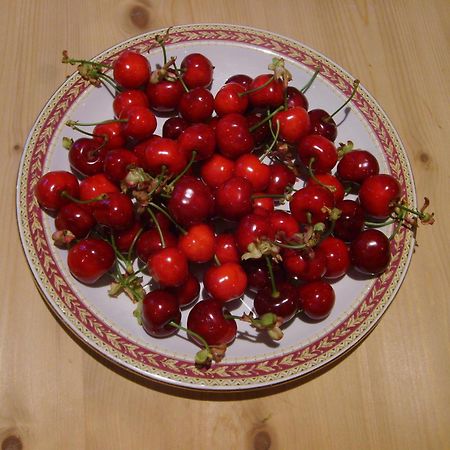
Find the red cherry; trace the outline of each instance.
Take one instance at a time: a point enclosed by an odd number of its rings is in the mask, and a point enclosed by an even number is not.
[[[180,236],[178,243],[178,247],[185,255],[188,260],[197,263],[204,263],[212,259],[215,253],[215,239],[213,230],[209,225],[202,223],[196,224],[190,227],[184,235]]]
[[[334,142],[337,136],[337,126],[333,118],[331,118],[329,113],[321,109],[313,109],[308,112],[310,120],[310,134],[319,135],[324,137],[333,142]]]
[[[268,222],[269,232],[268,237],[272,240],[277,238],[281,240],[285,240],[286,238],[290,238],[295,234],[300,232],[300,228],[298,223],[294,217],[286,211],[280,210],[276,210],[268,216]]]
[[[289,108],[300,107],[308,111],[309,105],[308,101],[305,95],[298,89],[292,86],[288,86],[286,90],[287,108]]]
[[[332,193],[327,189],[319,185],[309,185],[297,191],[292,197],[290,204],[290,210],[295,219],[302,224],[324,222],[328,219],[329,211],[334,205],[334,199]]]
[[[55,226],[57,230],[69,230],[76,238],[80,239],[86,237],[96,223],[94,218],[87,208],[83,205],[75,203],[69,203],[62,206],[59,210],[55,220]]]
[[[141,261],[146,263],[150,255],[162,249],[163,247],[158,230],[154,228],[143,232],[139,237],[136,243],[136,251],[138,256]],[[161,230],[166,247],[175,247],[177,244],[177,239],[175,235],[168,230],[164,228]]]
[[[381,231],[374,229],[368,229],[361,232],[353,241],[350,248],[351,261],[354,267],[360,272],[371,275],[378,275],[384,272],[388,266],[391,258],[390,245],[389,239]]]
[[[246,95],[242,95],[246,90],[246,88],[240,84],[230,82],[221,87],[221,89],[216,93],[214,105],[215,110],[220,117],[227,114],[236,113],[243,114],[247,110],[248,104],[248,98]]]
[[[210,266],[205,272],[203,281],[205,288],[212,298],[222,303],[239,298],[243,295],[247,286],[247,277],[244,270],[240,264],[232,262],[228,262],[219,266]]]
[[[144,152],[146,170],[151,174],[156,176],[161,173],[164,167],[167,172],[167,174],[174,175],[181,173],[187,164],[187,160],[185,154],[181,152],[178,142],[171,139],[155,136],[147,141]]]
[[[166,337],[177,332],[177,328],[169,324],[171,322],[179,324],[181,320],[181,313],[178,302],[175,296],[166,290],[158,289],[148,293],[143,299],[142,308],[142,324],[145,331],[150,335],[156,337]]]
[[[188,55],[182,60],[181,64],[182,78],[187,87],[191,89],[199,87],[206,88],[210,86],[212,81],[214,67],[208,58],[199,53],[193,53]]]
[[[265,259],[250,259],[243,262],[244,268],[246,272],[248,280],[248,288],[254,291],[258,291],[266,287],[271,287],[270,275],[268,269]],[[275,283],[277,286],[284,281],[284,273],[280,269],[280,265],[273,265],[272,269],[274,277]]]
[[[256,192],[253,196],[252,201],[252,205],[253,213],[259,215],[266,217],[274,210],[274,202],[273,198],[268,197],[264,197],[265,194]]]
[[[200,284],[197,278],[193,275],[189,273],[187,281],[180,286],[167,289],[170,293],[174,295],[178,302],[180,308],[185,308],[190,306],[198,299],[200,291]]]
[[[42,176],[36,184],[35,189],[35,195],[38,202],[41,207],[50,211],[58,211],[63,205],[72,202],[61,194],[64,192],[77,199],[79,195],[79,184],[77,178],[72,173],[65,171],[51,171]]]
[[[109,151],[97,141],[93,139],[85,138],[80,138],[74,141],[69,150],[69,162],[72,168],[80,174],[84,176],[94,175],[103,171],[103,165],[105,154]]]
[[[168,75],[174,79],[172,80],[164,79],[155,83],[150,82],[147,86],[146,91],[151,109],[158,113],[167,113],[176,111],[181,98],[184,92],[184,88],[180,81],[176,77],[176,73],[169,71]]]
[[[211,192],[209,188],[199,180],[190,176],[183,176],[176,184],[168,204],[168,210],[178,224],[185,227],[200,223],[211,217],[214,211],[214,200]]]
[[[86,201],[87,200],[91,200],[102,195],[116,192],[120,192],[118,187],[109,180],[103,172],[98,174],[87,177],[80,182],[79,189],[79,194],[80,200]]]
[[[293,171],[283,164],[281,163],[274,163],[269,166],[271,171],[271,175],[268,186],[265,193],[272,194],[284,194],[288,186],[293,186],[296,180],[296,176]]]
[[[98,146],[107,149],[107,150],[115,148],[123,147],[125,144],[125,136],[123,132],[123,128],[121,122],[112,122],[102,123],[95,126],[93,130],[93,134],[95,135],[94,140]],[[139,108],[144,108],[146,107],[139,106]]]
[[[235,236],[238,249],[241,254],[246,253],[250,244],[268,237],[270,233],[270,225],[266,218],[262,216],[254,214],[248,214],[240,220],[235,232]]]
[[[301,107],[294,107],[278,112],[272,119],[272,126],[275,131],[279,126],[279,138],[289,144],[296,144],[309,132],[310,122],[307,111]]]
[[[253,111],[246,115],[247,127],[250,131],[254,125],[261,124],[250,132],[251,133],[254,143],[255,148],[259,148],[268,142],[271,136],[270,126],[268,121],[260,124],[266,117],[266,113],[258,109]]]
[[[253,189],[249,181],[243,178],[234,176],[218,187],[216,194],[215,203],[216,209],[216,213],[221,217],[228,220],[237,220],[250,212],[252,208],[252,201],[251,197]]]
[[[140,90],[136,89],[132,89],[117,93],[113,101],[113,108],[115,116],[119,117],[123,114],[124,110],[136,106],[149,107],[148,99],[144,92]]]
[[[128,253],[131,247],[135,242],[136,237],[142,230],[142,224],[137,220],[135,220],[132,225],[128,228],[123,230],[116,231],[113,233],[114,237],[114,241],[117,248],[120,252],[124,253]]]
[[[217,188],[232,177],[234,173],[235,164],[233,160],[227,158],[219,154],[214,154],[211,158],[203,163],[200,170],[203,181],[210,187],[214,189]]]
[[[233,175],[247,179],[252,185],[254,191],[264,191],[269,184],[271,173],[269,166],[261,162],[258,157],[253,154],[245,154],[237,158]]]
[[[147,59],[142,55],[132,51],[123,51],[114,63],[113,68],[113,75],[115,80],[122,86],[126,88],[137,88],[147,83],[150,76],[150,65]]]
[[[89,238],[78,241],[68,252],[67,259],[68,266],[70,271],[74,277],[83,283],[88,284],[93,284],[111,269],[115,261],[115,256],[113,248],[106,242],[100,239]]]
[[[127,122],[123,123],[123,133],[125,137],[141,141],[151,136],[156,129],[157,123],[155,116],[151,110],[142,106],[135,106],[127,109],[122,113],[121,119],[127,120]]]
[[[221,233],[216,236],[215,241],[215,255],[221,264],[231,262],[240,263],[240,255],[238,251],[236,241],[233,233]]]
[[[148,259],[147,263],[149,272],[155,281],[164,286],[171,287],[175,287],[184,283],[188,277],[188,263],[184,254],[178,249],[174,247],[166,247],[151,254]]]
[[[318,135],[308,135],[301,140],[298,145],[297,148],[298,155],[302,163],[307,167],[311,166],[312,170],[316,173],[326,173],[331,171],[336,164],[338,157],[337,151],[333,142],[322,136]]]
[[[283,266],[286,270],[291,276],[296,277],[300,276],[305,273],[307,264],[306,259],[303,253],[296,251],[292,249],[282,249],[282,257],[283,261],[282,262]]]
[[[358,150],[356,149],[344,154],[343,156],[337,165],[337,175],[341,181],[360,184],[368,177],[379,173],[379,164],[375,157],[369,152],[365,150]]]
[[[272,74],[263,74],[255,77],[247,90],[254,91],[248,94],[250,102],[254,107],[267,108],[276,108],[284,103],[284,89],[283,82],[279,80],[275,80]]]
[[[235,339],[237,331],[237,326],[234,319],[225,318],[223,315],[229,313],[224,308],[222,303],[212,299],[207,299],[197,303],[189,313],[187,323],[188,329],[199,335],[210,345],[214,346],[231,343]],[[190,335],[191,339],[196,339]],[[204,344],[197,342],[201,345]]]
[[[178,107],[179,112],[183,119],[192,123],[205,122],[210,119],[214,110],[214,97],[208,90],[202,87],[196,87],[188,92],[184,92],[180,100]]]
[[[315,248],[312,252],[303,255],[305,266],[302,272],[297,274],[297,277],[302,281],[307,281],[307,282],[320,280],[324,276],[326,272],[326,255],[324,251],[319,248]]]
[[[362,207],[368,215],[376,219],[383,220],[387,218],[393,211],[396,205],[399,201],[401,197],[401,189],[399,183],[393,176],[386,174],[379,174],[368,177],[364,180],[359,191],[359,200]]]
[[[127,175],[130,169],[139,165],[139,159],[136,154],[131,151],[127,150],[123,148],[116,148],[108,151],[104,157],[103,166],[103,170],[105,174],[111,181],[115,182],[119,182],[123,180]]]
[[[176,141],[181,134],[189,125],[187,121],[180,117],[169,117],[164,123],[162,130],[162,136]]]
[[[313,320],[323,320],[330,314],[335,302],[335,294],[333,289],[330,284],[323,281],[310,282],[299,287],[298,293],[301,307],[306,315]]]
[[[250,85],[253,80],[250,76],[243,74],[237,74],[228,78],[225,83],[237,83],[241,85],[245,88],[249,88]]]
[[[209,158],[214,154],[216,144],[215,131],[207,124],[200,123],[189,126],[182,132],[178,139],[178,143],[180,150],[187,162],[190,160],[193,151],[196,151],[196,161],[205,160]]]
[[[226,157],[231,159],[235,159],[244,154],[249,153],[254,149],[254,141],[252,135],[249,130],[246,118],[243,115],[234,113],[224,116],[218,120],[216,130],[217,145],[220,152]]]
[[[134,213],[133,204],[130,198],[125,194],[118,192],[107,193],[106,198],[93,202],[92,203],[92,213],[97,222],[101,225],[106,226],[114,230],[123,230],[131,227],[134,221]]]
[[[287,282],[283,282],[277,284],[277,296],[273,296],[272,288],[268,285],[257,292],[254,301],[254,306],[256,313],[260,316],[267,313],[272,313],[281,318],[286,322],[293,318],[297,312],[298,308],[298,298],[297,291],[294,286]]]
[[[334,176],[329,173],[324,173],[322,174],[315,174],[314,177],[310,177],[307,182],[305,186],[312,185],[320,185],[324,186],[332,192],[335,203],[337,203],[343,200],[345,195],[345,191],[344,187],[340,181]]]
[[[328,235],[317,247],[324,251],[326,260],[326,271],[324,277],[330,279],[338,279],[346,274],[350,266],[350,259],[349,250],[346,244],[342,240]]]
[[[333,232],[334,236],[346,242],[352,241],[362,230],[364,226],[365,218],[364,210],[361,207],[355,200],[344,200],[336,204],[336,206],[341,212],[340,216],[335,222]]]

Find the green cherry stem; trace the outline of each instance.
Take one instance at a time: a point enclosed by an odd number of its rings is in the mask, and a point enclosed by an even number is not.
[[[158,232],[160,239],[162,247],[162,248],[166,248],[166,244],[161,228],[157,219],[154,213],[151,209],[152,208],[147,208],[147,210],[153,221]]]
[[[69,120],[65,122],[65,125],[68,126],[72,128],[77,127],[102,125],[106,124],[115,123],[127,123],[129,119],[110,119],[103,121],[99,122],[87,123],[82,123],[78,121],[75,121]]]
[[[271,121],[269,121],[270,128],[273,138],[273,139],[270,145],[266,150],[260,157],[259,160],[262,162],[270,153],[273,149],[278,140],[279,133],[280,129],[280,125],[278,119],[276,122],[276,129],[275,134],[273,131]]]
[[[83,200],[78,199],[69,194],[67,191],[63,191],[59,194],[63,197],[75,203],[82,204],[87,204],[106,199],[109,196],[105,193],[101,194],[98,196],[91,199]]]
[[[270,84],[274,79],[276,77],[272,76],[267,80],[267,81],[260,86],[257,87],[253,89],[247,90],[243,92],[238,93],[238,96],[241,97],[258,91],[264,88]]]
[[[267,122],[280,111],[284,110],[284,105],[281,105],[271,113],[269,114],[263,119],[259,122],[250,127],[249,130],[251,132],[255,131],[255,130]]]
[[[312,76],[308,82],[306,83],[304,87],[300,89],[301,93],[305,94],[309,89],[315,80],[319,73],[321,69],[320,67],[316,67],[316,68]]]
[[[272,290],[272,294],[271,294],[273,298],[277,298],[280,296],[280,292],[278,290],[276,286],[275,279],[273,271],[272,263],[271,262],[269,256],[265,255],[265,258],[270,278]]]
[[[356,93],[359,86],[360,82],[359,80],[354,80],[353,84],[353,88],[350,96],[349,97],[336,111],[326,118],[323,120],[326,122],[330,121],[335,115],[339,112],[352,100]]]
[[[315,159],[313,156],[310,160],[307,168],[309,177],[314,180],[314,182],[330,191],[330,192],[334,193],[336,190],[335,186],[325,184],[316,177],[312,168],[313,162],[314,164]]]
[[[153,202],[149,202],[149,206],[157,210],[162,213],[165,217],[167,217],[172,224],[184,235],[186,235],[187,231],[176,222],[173,218],[164,208],[157,204]]]
[[[194,162],[197,155],[197,151],[194,150],[192,153],[191,158],[187,165],[185,167],[167,186],[170,187],[174,186],[188,171]]]

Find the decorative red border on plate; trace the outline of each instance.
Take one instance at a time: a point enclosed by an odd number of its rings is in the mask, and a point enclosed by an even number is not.
[[[86,82],[76,77],[61,87],[47,106],[36,124],[27,147],[24,159],[24,170],[20,188],[21,222],[26,244],[31,245],[30,262],[49,296],[61,310],[56,312],[70,322],[83,336],[112,357],[148,376],[157,375],[189,384],[203,384],[207,386],[235,386],[285,380],[310,371],[347,349],[371,328],[392,299],[407,267],[412,238],[403,231],[398,234],[392,243],[393,257],[389,268],[373,285],[370,291],[352,314],[325,336],[296,351],[261,361],[230,364],[225,361],[204,372],[195,368],[191,361],[178,360],[155,352],[122,336],[98,319],[76,295],[60,271],[51,254],[50,248],[53,244],[48,242],[42,224],[42,213],[34,197],[34,186],[43,173],[48,148],[61,121],[70,107],[89,86]],[[351,77],[324,57],[288,39],[255,30],[229,26],[200,26],[174,28],[167,45],[207,40],[235,42],[262,47],[292,59],[309,68],[322,67],[321,75],[345,94],[349,94],[353,86]],[[373,100],[364,90],[360,89],[352,102],[368,122],[382,147],[391,172],[399,181],[409,203],[415,202],[412,181],[406,157],[393,128]],[[99,60],[111,64],[124,47],[143,52],[155,46],[153,32],[117,46],[104,54]]]

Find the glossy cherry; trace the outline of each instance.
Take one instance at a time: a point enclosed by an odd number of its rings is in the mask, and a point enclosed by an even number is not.
[[[309,103],[307,97],[300,90],[293,86],[288,86],[286,90],[286,98],[287,108],[301,107],[307,111],[309,107]]]
[[[255,214],[248,214],[240,220],[235,231],[235,236],[238,250],[242,254],[247,252],[249,244],[262,240],[267,239],[271,232],[269,223],[266,217]]]
[[[167,291],[174,295],[176,298],[181,309],[182,308],[186,308],[192,305],[198,299],[200,291],[200,284],[197,278],[193,274],[189,273],[188,278],[184,283],[177,287],[167,288]]]
[[[115,261],[115,256],[114,251],[110,244],[101,239],[91,238],[87,238],[79,241],[69,249],[67,256],[67,261],[69,269],[73,276],[84,284],[93,284],[111,269]]]
[[[335,303],[335,292],[329,283],[322,281],[317,281],[301,285],[298,289],[300,307],[306,316],[313,320],[322,320],[328,317]]]
[[[379,174],[379,165],[377,160],[372,153],[365,150],[360,150],[356,149],[345,153],[337,165],[337,175],[342,181],[347,182],[361,184],[367,177]]]
[[[232,262],[230,262],[217,266],[212,265],[205,272],[203,281],[205,288],[212,298],[222,303],[239,298],[243,295],[247,287],[247,276],[244,270],[240,264]]]
[[[218,233],[215,238],[215,256],[221,264],[231,262],[240,263],[240,254],[238,250],[236,241],[234,233]]]
[[[120,118],[121,119],[126,120],[126,122],[122,124],[123,133],[125,137],[133,139],[137,141],[141,141],[151,136],[156,129],[157,123],[155,116],[151,110],[142,106],[134,106],[124,110]]]
[[[145,331],[150,335],[154,337],[166,337],[176,333],[179,329],[169,324],[172,322],[179,324],[181,321],[181,313],[178,301],[174,295],[166,290],[160,289],[149,292],[144,298],[142,304],[142,324]]]
[[[310,120],[307,111],[301,107],[297,106],[278,112],[272,119],[272,127],[275,131],[279,126],[279,138],[285,142],[292,145],[297,143],[309,132],[310,126]]]
[[[156,228],[152,228],[152,229],[144,231],[139,237],[136,243],[136,251],[139,258],[142,262],[146,263],[151,254],[152,254],[163,248],[159,232]],[[170,231],[164,228],[160,230],[163,236],[164,242],[167,247],[176,247],[177,243],[177,237]]]
[[[176,184],[173,191],[167,206],[170,213],[177,223],[183,227],[187,227],[199,223],[205,222],[214,213],[214,199],[210,190],[203,182],[192,176],[183,176]]]
[[[391,258],[390,245],[389,240],[384,233],[376,229],[368,229],[361,232],[351,243],[350,252],[351,261],[354,267],[360,272],[371,275],[378,275],[384,272],[388,266]]]
[[[234,319],[224,318],[227,311],[219,301],[212,299],[207,299],[196,303],[189,313],[187,323],[188,329],[200,335],[208,344],[213,346],[231,343],[235,339],[237,331],[237,326]],[[204,344],[197,342],[195,338],[190,335],[191,339],[202,345]]]
[[[145,165],[147,170],[150,174],[155,176],[161,174],[163,170],[163,168],[168,175],[175,175],[181,173],[187,164],[188,160],[186,158],[185,154],[181,152],[178,142],[171,139],[155,136],[147,141],[144,151]]]
[[[69,150],[69,163],[74,170],[83,176],[93,175],[103,171],[103,164],[105,155],[108,151],[108,149],[97,141],[90,138],[79,138],[73,142]]]
[[[103,163],[103,170],[105,175],[114,182],[120,182],[126,177],[130,169],[139,166],[139,159],[136,154],[131,151],[124,148],[116,148],[108,151],[105,155]]]
[[[248,96],[242,95],[247,89],[241,84],[230,82],[221,87],[215,96],[214,107],[216,112],[220,117],[228,114],[235,113],[244,114],[248,107]]]
[[[176,287],[186,282],[189,273],[188,266],[188,262],[184,254],[178,249],[174,247],[166,247],[151,254],[147,260],[148,271],[155,281],[166,287]]]
[[[297,191],[292,197],[290,204],[290,210],[295,219],[301,224],[305,224],[309,223],[314,224],[320,222],[326,222],[328,218],[330,209],[334,207],[334,199],[332,193],[327,189],[319,185],[309,185]]]
[[[122,52],[114,63],[113,68],[113,75],[115,80],[123,87],[131,89],[140,87],[144,85],[148,82],[150,75],[150,65],[147,59],[138,53],[129,50]]]
[[[284,194],[287,188],[294,185],[296,180],[296,176],[292,170],[285,165],[281,163],[274,163],[269,166],[271,171],[271,174],[268,187],[267,186],[266,192],[269,194]]]
[[[318,248],[324,251],[326,260],[326,269],[324,277],[328,279],[336,279],[340,278],[346,274],[350,267],[350,257],[349,250],[345,242],[340,239],[330,236],[329,236],[319,243]]]
[[[350,242],[355,239],[357,235],[361,232],[364,226],[365,218],[365,214],[363,209],[355,200],[346,199],[336,204],[336,206],[341,212],[339,217],[335,222],[333,232],[334,236],[341,239],[346,242]]]
[[[254,308],[259,317],[267,313],[273,313],[278,317],[282,318],[283,322],[287,322],[294,317],[298,310],[298,298],[297,289],[288,282],[284,281],[277,284],[277,292],[275,296],[273,295],[272,288],[269,286],[264,287],[257,292],[254,300]]]
[[[313,109],[308,112],[310,120],[310,134],[320,135],[324,137],[333,142],[336,140],[337,134],[337,127],[336,123],[332,117],[330,117],[330,114],[322,109]]]
[[[237,220],[251,212],[252,206],[252,201],[251,197],[253,190],[251,183],[243,178],[234,176],[217,188],[215,195],[215,205],[216,213],[221,217],[228,220]]]
[[[150,108],[157,113],[170,113],[176,111],[181,98],[184,92],[185,92],[182,83],[176,78],[176,74],[169,71],[168,77],[171,79],[165,78],[155,83],[151,82],[147,85],[146,91],[149,102]]]
[[[245,88],[249,88],[250,84],[251,84],[253,79],[249,76],[245,74],[235,74],[227,79],[225,83],[237,83],[241,85]]]
[[[196,152],[195,160],[198,161],[209,159],[214,153],[216,146],[216,139],[214,130],[209,125],[200,123],[189,126],[182,132],[178,139],[178,143],[180,151],[188,162],[189,161],[193,152]]]
[[[283,104],[284,100],[284,89],[283,82],[279,80],[275,80],[272,74],[262,74],[254,78],[248,89],[250,102],[253,107],[266,108],[276,108]]]
[[[308,178],[307,183],[306,181],[306,186],[311,185],[321,185],[329,190],[333,195],[335,203],[337,203],[343,200],[345,195],[345,189],[339,179],[329,173],[325,173],[321,174],[316,174],[312,177]]]
[[[93,130],[94,140],[100,148],[104,148],[108,150],[115,148],[123,147],[126,141],[125,137],[126,137],[123,131],[123,127],[120,122],[110,121],[111,122],[101,123],[96,125]],[[122,117],[126,116],[126,112],[122,112]],[[143,105],[138,107],[146,109]]]
[[[252,135],[249,130],[246,118],[242,114],[233,113],[222,117],[218,120],[216,128],[216,138],[219,151],[226,157],[231,159],[235,159],[244,154],[249,153],[254,149],[254,140]]]
[[[200,223],[191,226],[185,233],[179,237],[178,247],[185,255],[189,261],[197,263],[204,263],[212,259],[215,253],[215,237],[212,227],[204,223]]]
[[[79,199],[85,201],[94,199],[104,194],[119,192],[119,189],[116,184],[115,184],[108,179],[104,173],[101,173],[87,177],[80,182],[79,189]]]
[[[184,82],[189,89],[200,87],[205,88],[209,87],[212,81],[214,68],[210,60],[205,56],[199,53],[191,53],[184,58],[181,63],[182,78]]]
[[[362,207],[370,217],[380,220],[386,219],[393,211],[401,197],[401,188],[397,180],[392,175],[386,174],[378,174],[366,178],[362,184],[359,191],[359,201]]]
[[[205,122],[210,119],[214,110],[214,98],[210,91],[202,87],[196,87],[188,92],[184,92],[179,102],[178,107],[179,112],[182,118],[191,123]]]
[[[80,239],[86,237],[93,227],[95,226],[96,222],[89,209],[82,205],[75,203],[69,203],[62,206],[59,210],[55,219],[55,226],[57,230],[69,230],[76,238]]]
[[[118,192],[110,192],[102,199],[91,203],[92,208],[91,209],[92,213],[98,224],[109,227],[114,230],[123,230],[128,228],[134,223],[134,212],[133,203],[128,195]]]
[[[65,171],[51,171],[43,175],[36,184],[35,189],[35,196],[40,206],[49,211],[57,211],[65,204],[71,202],[71,200],[63,195],[64,192],[77,199],[79,195],[79,183],[76,177],[72,173]]]
[[[282,240],[288,239],[293,237],[293,235],[300,232],[300,227],[296,219],[290,214],[286,211],[280,210],[275,210],[267,217],[269,232],[268,237],[273,240],[276,239]]]
[[[113,101],[113,110],[116,117],[120,117],[126,109],[136,106],[149,107],[149,102],[147,97],[143,91],[136,89],[130,89],[117,93]]]
[[[297,147],[297,152],[300,160],[304,166],[309,167],[317,174],[330,172],[336,164],[338,159],[337,149],[331,140],[319,135],[308,135],[300,141]]]
[[[271,175],[270,167],[267,165],[261,162],[257,156],[253,154],[244,154],[237,159],[235,163],[234,174],[235,176],[245,178],[251,183],[254,192],[264,191],[267,187],[269,183]]]
[[[232,160],[221,155],[222,154],[215,153],[211,158],[203,163],[200,170],[201,176],[204,182],[210,187],[214,189],[219,187],[222,184],[231,178],[234,174],[235,162]]]
[[[180,117],[175,116],[169,118],[164,122],[162,130],[162,136],[170,139],[177,140],[181,133],[190,125],[187,121]]]

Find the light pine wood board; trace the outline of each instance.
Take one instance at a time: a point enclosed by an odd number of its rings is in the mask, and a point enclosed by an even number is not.
[[[270,1],[242,0],[220,1],[112,1],[2,0],[0,21],[2,117],[0,128],[2,154],[0,204],[2,254],[0,276],[3,293],[0,305],[0,441],[2,450],[33,449],[262,449],[450,449],[449,268],[449,180],[450,4],[444,0],[420,1]],[[62,328],[39,295],[21,249],[15,218],[15,182],[21,152],[26,136],[41,107],[70,71],[59,62],[62,49],[69,49],[71,54],[91,57],[114,44],[139,33],[178,24],[201,22],[242,24],[267,29],[298,40],[328,56],[363,81],[393,121],[407,149],[414,172],[418,196],[430,196],[438,223],[419,232],[419,242],[411,267],[395,301],[370,336],[338,364],[305,381],[267,393],[216,395],[201,393],[189,395],[133,379],[105,364],[88,352]]]

